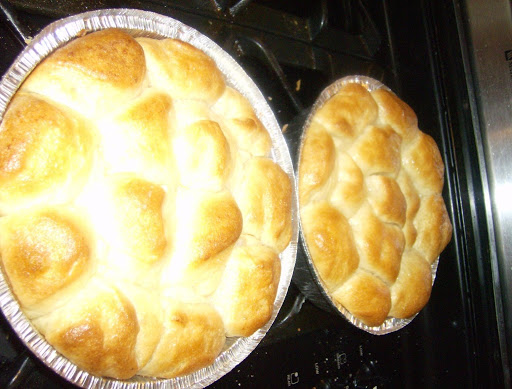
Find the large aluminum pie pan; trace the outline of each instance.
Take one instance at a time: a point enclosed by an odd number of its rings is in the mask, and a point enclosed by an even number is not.
[[[273,143],[271,154],[271,158],[278,163],[294,182],[293,166],[286,143],[273,113],[256,85],[234,59],[213,41],[196,30],[174,19],[151,12],[129,9],[110,9],[88,12],[69,17],[52,23],[31,40],[25,49],[17,58],[0,81],[0,122],[4,114],[10,100],[29,73],[48,55],[71,40],[86,33],[109,28],[120,28],[137,37],[142,36],[156,38],[176,38],[189,43],[206,52],[215,62],[225,77],[227,84],[236,89],[246,97],[252,105],[257,116],[269,132]],[[42,361],[59,375],[78,386],[86,388],[98,387],[126,389],[131,388],[200,388],[209,385],[229,372],[255,349],[272,324],[285,298],[292,276],[296,257],[298,234],[297,196],[294,188],[292,196],[292,221],[293,229],[291,243],[281,254],[281,276],[271,319],[264,326],[249,337],[228,338],[224,350],[211,365],[188,375],[172,379],[161,379],[136,376],[129,380],[120,380],[94,376],[79,368],[57,352],[35,329],[21,310],[18,302],[12,293],[3,273],[0,271],[0,308],[14,330],[27,347]]]
[[[294,282],[305,296],[314,304],[318,307],[326,311],[339,315],[343,317],[355,326],[369,333],[377,335],[382,335],[396,331],[408,325],[418,314],[406,319],[401,319],[389,317],[379,326],[368,326],[354,316],[345,308],[331,297],[316,268],[309,252],[303,231],[301,218],[299,212],[300,238],[300,244],[298,248],[296,265],[293,277]],[[350,75],[337,80],[328,86],[322,91],[310,110],[303,123],[297,155],[297,171],[298,171],[301,152],[304,138],[313,116],[317,110],[321,107],[344,86],[349,83],[357,83],[363,86],[370,92],[381,88],[391,91],[388,87],[379,81],[369,77],[360,75]],[[432,283],[434,283],[438,265],[439,258],[431,265],[432,277]],[[296,183],[296,190],[298,193],[298,180]]]

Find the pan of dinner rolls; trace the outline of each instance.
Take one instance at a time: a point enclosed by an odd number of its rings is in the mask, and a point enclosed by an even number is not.
[[[284,300],[294,269],[298,236],[298,209],[292,161],[277,121],[257,86],[228,54],[206,36],[172,18],[138,10],[120,9],[88,12],[57,21],[35,36],[0,81],[0,308],[21,340],[44,364],[77,386],[88,387],[145,388],[205,387],[233,369],[256,347],[272,324]]]
[[[418,121],[414,111],[388,88],[377,80],[364,76],[347,76],[331,84],[321,93],[304,122],[298,153],[297,184],[299,200],[301,244],[293,279],[306,296],[322,309],[341,315],[357,327],[370,333],[380,335],[395,331],[407,325],[428,302],[435,278],[440,254],[451,239],[452,226],[442,195],[444,180],[444,165],[438,146],[432,137],[418,128]]]

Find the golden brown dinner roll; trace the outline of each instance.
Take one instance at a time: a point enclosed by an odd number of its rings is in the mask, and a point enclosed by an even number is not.
[[[432,286],[432,270],[429,262],[424,258],[415,250],[406,250],[403,255],[400,271],[396,281],[391,288],[391,292],[392,308],[389,314],[394,317],[399,318],[409,318],[423,308],[429,299]],[[409,292],[414,289],[414,293]]]
[[[292,234],[292,180],[271,157],[272,139],[246,98],[238,91],[228,86],[212,58],[191,44],[172,39],[135,38],[120,30],[106,30],[85,35],[56,50],[37,67],[11,101],[0,125],[0,264],[7,281],[23,312],[52,346],[67,359],[91,374],[126,380],[136,375],[171,378],[188,374],[210,365],[235,340],[226,341],[226,337],[250,336],[272,318],[280,275],[280,253],[288,247]]]
[[[422,200],[419,210],[414,220],[414,224],[417,232],[417,237],[413,246],[415,248],[424,255],[428,262],[432,264],[442,250],[448,243],[451,238],[452,228],[445,204],[440,194],[425,196]]]
[[[109,267],[114,267],[119,274],[143,282],[144,272],[159,262],[172,243],[168,237],[165,226],[166,221],[163,214],[163,206],[165,198],[165,190],[160,186],[145,180],[133,174],[118,174],[107,177],[90,191],[94,191],[94,196],[87,196],[88,203],[84,203],[95,226],[98,238],[109,246],[109,251],[105,253],[101,259],[101,263],[108,263]]]
[[[292,185],[289,178],[278,165],[269,159],[259,157],[250,160],[244,167],[244,175],[234,193],[242,213],[244,222],[243,229],[244,233],[255,236],[263,243],[273,248],[278,252],[284,251],[291,238],[292,230],[291,219],[287,216],[291,214],[291,203]]]
[[[112,228],[109,239],[112,245],[119,250],[124,251],[131,257],[141,262],[153,263],[161,259],[168,243],[166,237],[162,209],[165,193],[162,187],[136,177],[120,175],[111,177],[112,181],[109,185],[111,190],[110,199],[112,214]]]
[[[365,184],[364,176],[360,168],[348,154],[344,153],[339,153],[336,157],[337,174],[332,174],[327,182],[332,180],[331,187],[332,187],[331,198],[331,202],[347,217],[353,216],[359,209],[362,205],[365,199],[367,191]],[[331,190],[330,186],[324,186],[324,190],[319,192],[320,193]]]
[[[255,156],[267,156],[271,147],[271,141],[270,136],[254,112],[252,107],[246,99],[241,94],[231,87],[226,87],[224,92],[212,107],[212,111],[223,118],[223,125],[227,135],[232,138],[238,148]]]
[[[243,223],[242,215],[233,197],[227,192],[212,193],[208,192],[189,192],[180,197],[177,201],[177,219],[187,213],[189,220],[183,220],[179,226],[181,231],[177,232],[183,247],[185,247],[188,257],[187,262],[197,266],[208,261],[213,257],[236,242],[241,234]]]
[[[138,369],[135,351],[137,335],[139,331],[139,325],[133,305],[123,294],[103,280],[94,279],[75,296],[73,300],[64,307],[34,321],[35,326],[58,351],[67,356],[80,367],[97,375],[104,375],[122,379],[132,377]]]
[[[137,42],[143,47],[148,69],[147,76],[151,85],[166,90],[173,98],[203,100],[207,102],[215,102],[225,90],[225,84],[222,74],[213,60],[205,53],[188,43],[175,39],[169,39],[157,40],[149,38],[137,38]]]
[[[395,95],[383,88],[370,92],[364,84],[347,82],[310,116],[301,145],[298,178],[301,222],[307,247],[316,270],[333,301],[368,326],[379,326],[389,317],[407,319],[418,313],[428,301],[432,285],[432,265],[451,239],[452,227],[441,193],[444,181],[444,166],[438,147],[432,138],[418,129],[417,119],[413,110]]]
[[[386,174],[395,176],[399,170],[401,165],[400,152],[401,140],[400,136],[389,127],[379,127],[371,126],[357,139],[349,152],[354,160],[366,176],[377,174]]]
[[[72,200],[86,180],[91,164],[91,149],[93,138],[83,120],[64,107],[55,105],[43,98],[34,94],[18,93],[11,102],[0,127],[0,215],[43,203],[64,203]]]
[[[417,136],[407,145],[403,146],[402,161],[402,166],[411,178],[418,190],[422,193],[436,194],[441,192],[444,184],[444,165],[440,153],[434,140],[429,135],[419,132]]]
[[[159,293],[153,289],[149,288],[142,288],[132,284],[123,281],[113,283],[116,287],[132,304],[136,314],[139,327],[135,347],[135,356],[139,369],[145,366],[152,358],[163,331],[162,312]]]
[[[120,105],[130,100],[140,93],[146,72],[146,63],[142,48],[131,36],[117,29],[107,29],[86,35],[67,44],[50,55],[35,69],[24,83],[22,89],[46,96],[52,100],[68,106],[87,117],[102,115],[115,109]]]
[[[213,119],[217,120],[219,118],[217,117],[212,118],[212,112],[209,104],[201,100],[173,100],[174,111],[175,129],[178,131],[182,131],[196,122],[201,121],[208,121]]]
[[[0,247],[3,269],[9,280],[13,290],[28,315],[32,317],[47,313],[69,299],[75,289],[83,286],[95,265],[95,250],[91,232],[79,215],[63,208],[36,208],[4,217],[0,219]]]
[[[383,222],[374,212],[370,204],[365,204],[349,221],[359,253],[360,263],[361,267],[375,274],[378,274],[380,278],[390,284],[394,282],[398,274],[400,268],[401,258],[405,245],[405,238],[399,226],[389,223]]]
[[[369,326],[378,326],[385,320],[389,313],[391,306],[391,299],[389,287],[378,277],[370,273],[363,270],[359,270],[352,275],[345,283],[333,292],[331,296],[365,324]]]
[[[106,117],[98,123],[100,138],[100,156],[104,161],[106,169],[111,173],[135,172],[156,183],[165,184],[172,180],[171,170],[171,134],[173,130],[172,113],[173,106],[171,97],[167,94],[154,89],[150,88],[145,90],[141,95],[115,111],[115,115]]]
[[[276,252],[270,248],[249,237],[245,237],[246,243],[234,249],[227,263],[226,268],[219,286],[215,292],[214,303],[223,320],[227,336],[248,336],[264,325],[270,318],[273,311],[273,305],[276,295],[280,277],[280,261]]]
[[[378,105],[379,112],[377,122],[386,126],[390,126],[404,141],[408,142],[412,136],[416,135],[419,131],[417,118],[415,113],[410,106],[391,92],[383,88],[379,88],[370,93]]]
[[[397,177],[397,181],[405,198],[406,204],[406,219],[403,228],[404,235],[406,242],[406,247],[409,248],[413,245],[416,240],[417,234],[416,228],[414,226],[413,222],[418,211],[421,201],[420,197],[407,173],[402,169]]]
[[[149,363],[140,370],[141,375],[164,377],[174,377],[192,372],[204,366],[211,364],[220,352],[225,342],[224,327],[222,320],[217,311],[210,304],[192,303],[184,303],[163,299],[162,306],[163,310],[162,315],[163,330],[158,344]]]
[[[330,290],[334,290],[342,284],[357,268],[359,264],[359,257],[350,226],[347,220],[337,209],[326,202],[320,202],[312,204],[304,209],[302,215],[304,236],[308,244],[309,251],[312,257],[315,258],[315,266],[322,280]]]
[[[307,203],[316,189],[324,187],[334,168],[335,154],[335,146],[332,138],[320,124],[312,123],[303,141],[303,146],[301,158],[301,163],[304,168],[304,174],[299,183],[300,203]]]
[[[222,189],[230,172],[231,160],[230,147],[226,138],[221,128],[217,122],[209,120],[200,120],[191,124],[180,132],[175,137],[173,146],[181,183],[188,188],[193,188],[217,191]]]
[[[368,201],[376,214],[380,219],[386,223],[394,224],[403,227],[406,219],[406,213],[407,205],[405,197],[397,181],[389,177],[380,175],[374,175],[367,178],[366,183],[368,191]]]
[[[366,126],[372,123],[376,120],[378,112],[378,107],[368,91],[362,86],[355,83],[351,83],[342,89],[317,110],[315,121],[323,126],[333,135],[337,136],[336,140],[347,145],[351,143],[359,136]]]
[[[181,221],[176,227],[175,238],[176,246],[162,277],[162,284],[166,287],[171,287],[176,284],[193,289],[195,293],[201,296],[209,296],[215,291],[222,275],[230,250],[240,237],[243,225],[243,217],[234,198],[228,191],[217,192],[184,190],[179,191],[176,200],[176,219]]]

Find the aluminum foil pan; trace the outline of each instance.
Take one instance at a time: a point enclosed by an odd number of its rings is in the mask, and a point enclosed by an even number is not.
[[[258,88],[236,61],[214,42],[194,29],[174,19],[151,12],[128,9],[110,9],[89,12],[66,18],[52,23],[31,40],[0,81],[0,121],[11,99],[28,74],[49,54],[72,39],[85,33],[110,28],[120,28],[137,37],[142,36],[156,38],[176,38],[189,43],[204,51],[213,59],[225,77],[227,84],[236,89],[246,97],[252,105],[258,118],[269,131],[273,144],[271,158],[280,165],[294,182],[293,166],[287,146],[274,115]],[[284,301],[291,279],[295,263],[298,237],[298,210],[296,193],[294,188],[292,207],[292,218],[293,232],[290,244],[281,254],[281,276],[271,319],[264,326],[248,338],[228,338],[225,348],[211,365],[191,374],[173,379],[154,379],[138,376],[124,381],[94,376],[82,370],[62,356],[37,332],[23,313],[2,272],[0,272],[0,308],[14,330],[29,349],[49,367],[61,376],[74,384],[84,388],[98,387],[123,389],[134,388],[200,388],[209,385],[230,371],[253,351],[268,331]]]
[[[411,322],[416,315],[406,319],[388,318],[379,326],[369,327],[351,314],[348,310],[331,298],[324,283],[321,279],[311,258],[305,239],[301,222],[299,219],[300,231],[300,237],[301,243],[298,248],[296,265],[293,277],[294,282],[305,296],[313,303],[320,308],[326,311],[334,313],[342,316],[355,326],[369,333],[377,335],[382,335],[396,331],[402,328]],[[297,154],[297,168],[299,164],[304,135],[312,119],[313,114],[328,100],[333,96],[344,86],[349,83],[359,83],[371,92],[377,89],[382,88],[391,91],[389,88],[379,81],[366,76],[356,75],[343,77],[331,84],[323,90],[314,104],[306,118],[302,126],[302,132]],[[431,269],[432,273],[432,284],[435,280],[439,259],[439,257],[432,265]],[[296,181],[296,191],[298,194],[298,181]]]

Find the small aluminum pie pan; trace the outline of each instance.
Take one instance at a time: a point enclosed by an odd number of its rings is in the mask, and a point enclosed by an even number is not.
[[[321,309],[343,317],[355,326],[369,333],[376,335],[384,335],[399,330],[409,324],[417,315],[404,319],[389,317],[379,326],[368,326],[354,316],[345,308],[331,297],[315,266],[308,249],[303,230],[302,223],[299,211],[300,241],[297,253],[297,258],[293,278],[294,282],[302,293],[315,305]],[[303,142],[307,130],[315,112],[321,107],[344,86],[350,83],[357,83],[363,85],[369,92],[382,88],[391,91],[386,85],[375,79],[366,76],[358,75],[350,75],[337,80],[328,86],[322,91],[309,112],[303,124],[298,149],[296,162],[297,168],[296,192],[298,193],[298,171]],[[439,259],[438,257],[431,266],[432,276],[432,285],[435,280]]]
[[[288,175],[295,182],[292,161],[279,125],[265,99],[256,85],[232,57],[213,41],[196,30],[172,18],[150,12],[131,9],[108,9],[79,14],[52,23],[31,40],[0,81],[0,122],[11,99],[30,72],[48,55],[71,40],[86,33],[109,28],[121,28],[136,37],[142,36],[154,38],[176,38],[189,43],[204,51],[213,59],[224,76],[227,84],[242,93],[249,101],[253,107],[257,116],[269,132],[273,143],[271,157]],[[287,248],[280,254],[281,262],[281,276],[271,319],[250,337],[228,338],[224,349],[213,364],[188,375],[172,379],[164,379],[136,376],[128,380],[120,380],[92,375],[81,369],[57,352],[35,329],[21,310],[18,302],[12,293],[4,274],[0,270],[0,308],[15,332],[27,347],[46,365],[62,377],[79,387],[88,388],[95,387],[124,389],[181,388],[202,388],[214,382],[229,372],[252,352],[267,333],[284,301],[292,277],[296,256],[298,236],[298,213],[297,198],[294,186],[292,197],[292,239]]]

